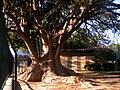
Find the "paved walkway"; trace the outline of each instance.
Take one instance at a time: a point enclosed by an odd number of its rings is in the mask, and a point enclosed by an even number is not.
[[[7,79],[3,88],[3,90],[12,90],[12,77],[11,77],[7,78]]]

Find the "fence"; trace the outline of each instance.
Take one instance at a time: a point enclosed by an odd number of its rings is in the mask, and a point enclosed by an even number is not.
[[[2,87],[4,82],[8,75],[9,76],[11,74],[12,70],[12,62],[13,58],[10,52],[8,44],[6,34],[5,27],[4,23],[5,25],[4,20],[4,16],[2,12],[2,7],[0,2],[0,90]]]
[[[7,44],[7,40],[4,36],[0,43],[0,88],[2,88],[4,82],[7,77],[12,73],[13,59],[12,55],[9,49],[8,42]],[[1,35],[0,34],[0,36],[1,36]]]
[[[12,61],[13,59],[10,53],[6,48],[2,53],[4,54],[1,55],[0,53],[0,87],[1,89],[3,85],[6,78],[10,75],[11,75],[12,71]]]
[[[17,66],[17,73],[20,74],[24,72],[29,65],[30,59],[29,58],[19,57],[18,57],[17,61],[18,59]]]

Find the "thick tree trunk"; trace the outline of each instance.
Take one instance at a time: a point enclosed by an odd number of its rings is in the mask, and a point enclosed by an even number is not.
[[[80,81],[80,79],[75,77],[70,77],[71,80],[72,78],[71,82],[70,82],[68,77],[64,77],[62,76],[76,75],[74,71],[66,68],[61,64],[60,59],[60,48],[57,48],[57,50],[55,50],[52,48],[52,44],[50,43],[53,42],[45,39],[48,37],[44,37],[47,35],[45,34],[43,34],[42,37],[43,37],[42,40],[43,45],[42,50],[43,53],[42,54],[40,60],[37,56],[31,44],[30,43],[29,39],[24,38],[24,35],[23,38],[25,42],[26,40],[26,46],[30,49],[28,49],[30,53],[30,54],[32,57],[32,61],[31,65],[27,68],[26,73],[25,71],[22,75],[21,74],[19,79],[21,79],[27,81],[40,81],[48,83],[53,82],[68,82],[72,83]]]
[[[25,73],[23,73],[20,77],[22,78],[18,78],[26,81],[41,81],[47,83],[55,82],[70,83],[77,83],[81,81],[81,78],[80,77],[72,76],[70,75],[76,75],[74,71],[72,70],[70,70],[64,67],[61,63],[59,59],[59,53],[58,55],[55,59],[55,53],[56,52],[52,53],[51,58],[47,58],[48,56],[48,54],[46,54],[43,58],[42,56],[42,61],[37,63],[31,63],[31,64],[27,69]],[[55,60],[56,59],[57,59],[59,60]],[[56,61],[56,63],[54,62]]]
[[[40,64],[38,62],[37,64],[31,63],[31,64],[24,73],[18,76],[18,80],[19,79],[26,81],[41,81],[41,78],[43,73],[43,69],[41,67],[40,69]]]
[[[64,67],[61,63],[60,61],[60,57],[59,54],[60,56],[59,52],[55,52],[53,49],[51,53],[53,53],[49,56],[51,56],[51,63],[49,63],[50,67],[46,67],[48,68],[44,71],[44,75],[42,77],[42,81],[48,83],[54,82],[61,83],[79,83],[81,81],[81,77],[76,76],[78,77],[74,76],[77,75],[74,71]]]
[[[60,59],[60,54],[57,54],[55,58],[55,65],[57,69],[57,74],[61,76],[69,76],[74,75],[74,76],[79,74],[76,73],[72,70],[67,68],[61,64]]]

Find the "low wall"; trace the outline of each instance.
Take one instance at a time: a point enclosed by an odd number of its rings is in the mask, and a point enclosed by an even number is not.
[[[70,50],[65,50],[67,51],[62,51],[61,54],[60,58],[61,62],[64,66],[73,70],[76,72],[78,72],[82,70],[85,70],[84,66],[89,63],[94,63],[94,57],[92,53],[94,52],[92,51],[84,51],[78,50],[74,51]]]

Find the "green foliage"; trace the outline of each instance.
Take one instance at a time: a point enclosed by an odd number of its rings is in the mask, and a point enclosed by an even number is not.
[[[120,43],[116,44],[111,44],[110,47],[111,47],[113,51],[118,52],[119,52],[120,48]]]
[[[101,71],[102,69],[101,68],[101,64],[95,63],[91,64],[87,64],[83,67],[87,70],[90,71]]]
[[[96,35],[93,36],[87,32],[88,31],[83,29],[79,29],[75,31],[67,41],[64,46],[65,49],[78,49],[82,48],[93,47],[97,45],[97,39],[95,39],[97,36],[98,35],[94,36]]]
[[[21,49],[19,50],[25,51],[26,49],[26,47],[22,39],[14,32],[9,32],[9,35],[14,47],[17,49],[15,50]]]
[[[111,44],[110,46],[113,51],[116,52],[117,56],[117,58],[120,58],[120,43],[116,43],[118,44]]]
[[[102,70],[105,71],[114,71],[115,69],[115,65],[112,63],[106,63],[102,64]]]
[[[116,53],[112,50],[110,49],[105,49],[107,48],[103,49],[96,49],[94,53],[95,58],[95,62],[100,63],[106,63],[108,61],[115,61],[117,57]]]
[[[95,61],[94,59],[95,63],[91,64],[86,64],[84,68],[87,70],[92,71],[110,71],[115,70],[115,65],[112,63],[108,63],[108,61],[115,61],[117,57],[115,52],[113,50],[105,48],[101,49],[97,49],[95,50],[93,55],[95,56]]]
[[[117,59],[116,62],[118,66],[118,70],[120,70],[120,59]]]
[[[111,71],[115,70],[115,67],[114,63],[108,63],[108,61],[115,61],[117,57],[116,53],[112,50],[111,49],[103,48],[101,49],[97,49],[95,50],[93,55],[95,56],[95,60],[94,58],[95,63],[91,64],[86,64],[84,68],[87,70],[92,71]]]
[[[65,43],[64,48],[65,49],[76,49],[83,48],[87,48],[88,46],[87,42],[82,41],[84,40],[79,40],[71,39],[73,40],[69,40]]]
[[[87,64],[83,67],[87,70],[90,71],[114,71],[115,69],[115,65],[112,63],[104,63],[102,64],[94,63],[92,64]]]
[[[63,38],[70,37],[72,33],[73,32],[77,30],[80,31],[80,35],[79,33],[75,38],[71,38],[69,39],[64,47],[67,48],[85,48],[92,45],[96,45],[97,41],[101,40],[100,37],[106,36],[104,34],[105,29],[106,30],[111,29],[115,30],[120,28],[117,27],[119,21],[117,21],[119,14],[115,12],[118,7],[117,5],[112,3],[111,0],[33,0],[35,1],[27,0],[5,0],[4,8],[5,14],[9,16],[12,20],[11,20],[14,24],[13,26],[9,22],[9,26],[7,28],[11,29],[12,28],[16,28],[15,31],[19,31],[17,29],[23,28],[21,29],[22,33],[27,36],[31,41],[31,42],[34,47],[35,52],[39,53],[40,51],[40,43],[41,37],[36,30],[40,30],[44,29],[48,37],[50,34],[50,38],[55,40],[51,40],[54,46],[58,46],[58,39],[59,41],[62,35],[62,40],[66,40],[65,41],[69,38],[65,39]],[[22,46],[22,50],[24,45],[21,45],[16,42],[15,46],[18,48]],[[70,30],[71,20],[73,24],[74,23],[72,30]],[[18,41],[22,38],[16,38],[16,39],[19,39],[14,41]],[[60,34],[61,30],[63,33]],[[57,40],[54,39],[58,38],[57,39]],[[102,39],[103,40],[105,40],[106,39]]]

